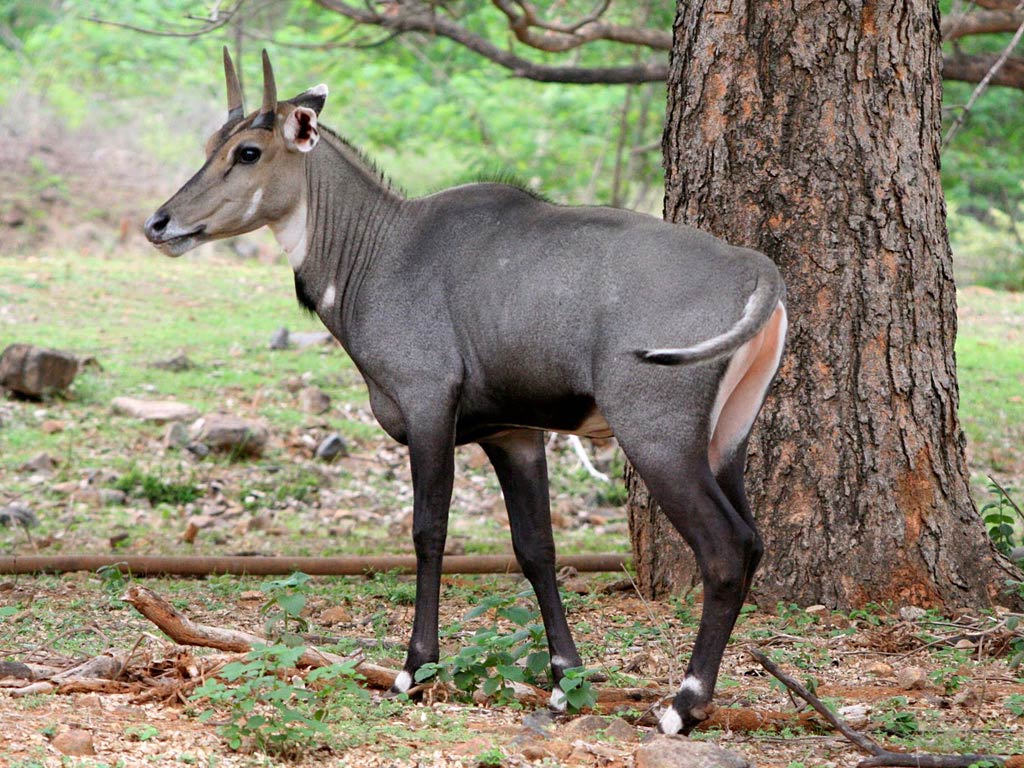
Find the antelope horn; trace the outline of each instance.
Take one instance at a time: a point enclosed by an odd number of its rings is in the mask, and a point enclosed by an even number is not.
[[[276,87],[272,66],[265,48],[262,53],[264,88],[263,102],[260,113],[253,123],[253,127],[273,129],[275,123],[277,102]]]
[[[237,74],[227,47],[223,47],[223,60],[227,89],[228,111],[228,122],[233,122],[241,119],[244,114],[243,96]]]

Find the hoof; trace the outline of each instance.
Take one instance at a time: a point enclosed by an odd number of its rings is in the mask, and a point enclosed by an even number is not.
[[[403,669],[397,676],[392,686],[389,691],[389,695],[396,696],[408,692],[412,686],[413,679],[411,674],[407,671]]]
[[[563,691],[557,686],[552,691],[549,701],[548,707],[552,712],[561,713],[565,713],[567,705],[566,697]]]

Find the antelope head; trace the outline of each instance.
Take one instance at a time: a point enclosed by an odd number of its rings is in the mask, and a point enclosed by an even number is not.
[[[266,225],[273,226],[296,219],[295,212],[303,204],[305,181],[304,166],[305,154],[313,150],[319,139],[317,120],[328,93],[327,85],[318,85],[286,101],[279,102],[271,63],[265,49],[262,54],[264,83],[262,107],[259,111],[245,116],[241,89],[233,63],[225,46],[223,54],[228,106],[227,122],[206,141],[206,164],[146,221],[144,229],[147,238],[165,254],[177,257],[204,242],[242,234]]]

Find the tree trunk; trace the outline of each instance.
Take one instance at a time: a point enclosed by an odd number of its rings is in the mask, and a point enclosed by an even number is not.
[[[781,370],[751,440],[747,485],[767,550],[753,592],[761,605],[783,601],[848,608],[871,602],[974,608],[999,600],[1007,577],[1018,573],[992,549],[971,499],[960,423],[955,359],[956,301],[939,171],[941,62],[938,5],[930,0],[803,3],[679,0],[668,84],[668,112],[663,144],[667,174],[665,216],[766,253],[780,266],[787,281],[790,334]],[[642,590],[659,596],[694,580],[693,560],[663,516],[654,510],[638,478],[630,476],[630,516]]]

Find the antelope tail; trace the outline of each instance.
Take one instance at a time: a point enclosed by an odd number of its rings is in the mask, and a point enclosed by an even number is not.
[[[723,333],[690,347],[680,348],[664,348],[635,350],[634,354],[642,361],[662,365],[680,365],[712,360],[729,354],[753,337],[764,325],[782,297],[783,290],[781,280],[759,276],[753,292],[748,298],[742,315],[732,327]]]

